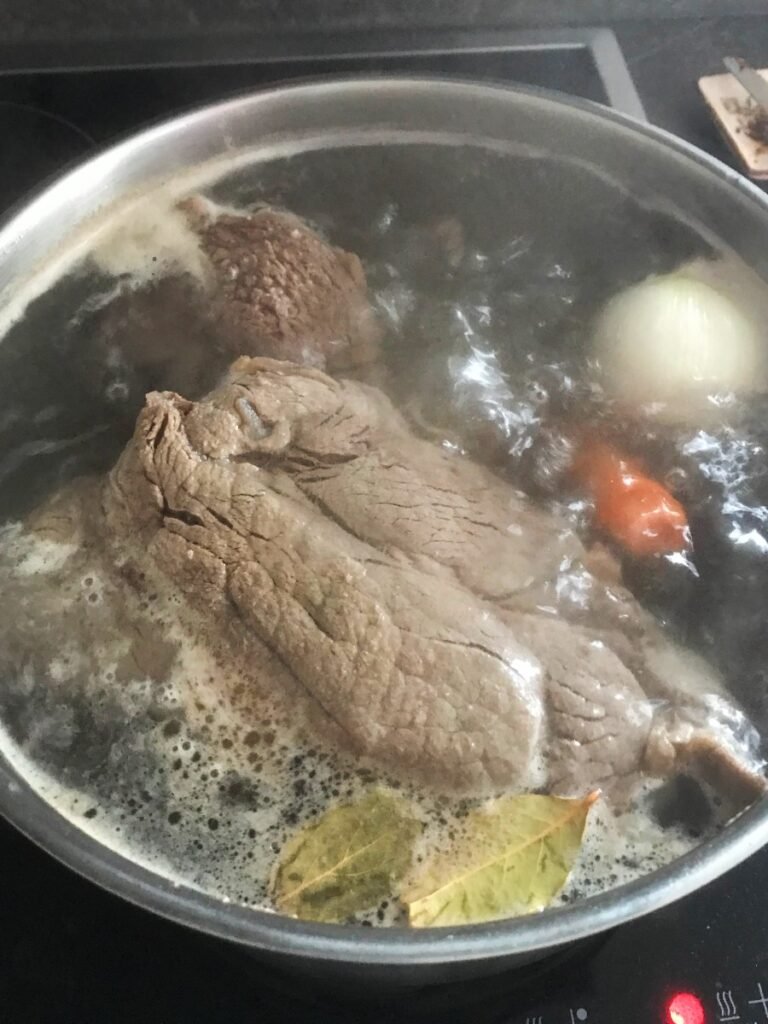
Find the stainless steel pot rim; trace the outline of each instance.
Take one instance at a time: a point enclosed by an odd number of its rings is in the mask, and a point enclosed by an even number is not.
[[[724,832],[669,865],[637,880],[580,903],[539,914],[455,929],[378,929],[346,925],[318,925],[230,903],[188,886],[180,886],[109,849],[65,819],[0,760],[0,812],[26,836],[72,870],[130,902],[180,924],[190,926],[215,937],[258,949],[316,959],[392,965],[407,965],[490,959],[544,950],[594,935],[666,906],[719,877],[762,847],[768,839],[768,801],[764,798],[733,821]]]
[[[511,957],[576,941],[629,921],[683,897],[728,871],[768,842],[768,799],[763,799],[730,823],[723,832],[660,870],[580,903],[525,917],[455,929],[417,929],[318,925],[226,902],[194,888],[172,882],[113,851],[85,833],[49,805],[0,756],[0,812],[23,833],[71,869],[133,903],[175,921],[223,939],[274,952],[318,959],[380,964],[409,965]],[[279,94],[289,93],[300,101],[302,92],[324,91],[330,97],[371,90],[405,96],[421,90],[498,98],[499,93],[522,94],[610,122],[656,141],[736,188],[765,215],[768,210],[768,198],[740,174],[670,133],[594,103],[537,88],[478,83],[437,76],[359,77],[355,76],[280,86],[226,100],[162,122],[98,154],[54,182],[4,226],[0,234],[0,261],[14,249],[37,221],[50,214],[49,205],[56,192],[84,173],[95,180],[107,169],[116,165],[140,139],[146,146],[201,120],[221,118],[236,110],[256,108]]]

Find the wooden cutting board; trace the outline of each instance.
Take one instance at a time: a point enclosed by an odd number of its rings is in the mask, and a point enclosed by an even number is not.
[[[768,180],[768,130],[765,143],[755,140],[747,132],[750,114],[756,109],[746,91],[730,73],[702,77],[698,83],[699,89],[725,139],[741,162],[750,177],[761,180]],[[768,69],[759,69],[758,73],[768,81]]]

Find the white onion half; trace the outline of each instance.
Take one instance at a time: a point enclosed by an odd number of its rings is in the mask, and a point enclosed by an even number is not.
[[[609,394],[631,405],[649,407],[668,418],[684,418],[717,406],[718,396],[763,389],[764,382],[763,319],[768,291],[745,267],[745,275],[734,274],[732,267],[715,263],[693,263],[671,274],[652,277],[616,295],[601,312],[595,325],[594,346]]]

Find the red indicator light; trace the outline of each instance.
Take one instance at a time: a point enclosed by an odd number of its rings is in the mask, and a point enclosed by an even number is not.
[[[678,993],[670,1000],[667,1010],[667,1024],[705,1024],[705,1015],[703,1006],[700,1000],[693,993]]]

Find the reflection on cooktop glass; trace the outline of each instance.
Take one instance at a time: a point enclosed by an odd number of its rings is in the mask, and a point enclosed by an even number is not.
[[[605,104],[611,101],[593,49],[583,43],[546,49],[505,49],[291,60],[276,62],[198,67],[175,67],[9,74],[0,78],[0,128],[4,142],[5,157],[0,164],[0,207],[6,208],[50,175],[87,155],[88,151],[152,121],[211,100],[281,82],[321,76],[359,73],[404,74],[435,74],[518,83],[552,88]]]

